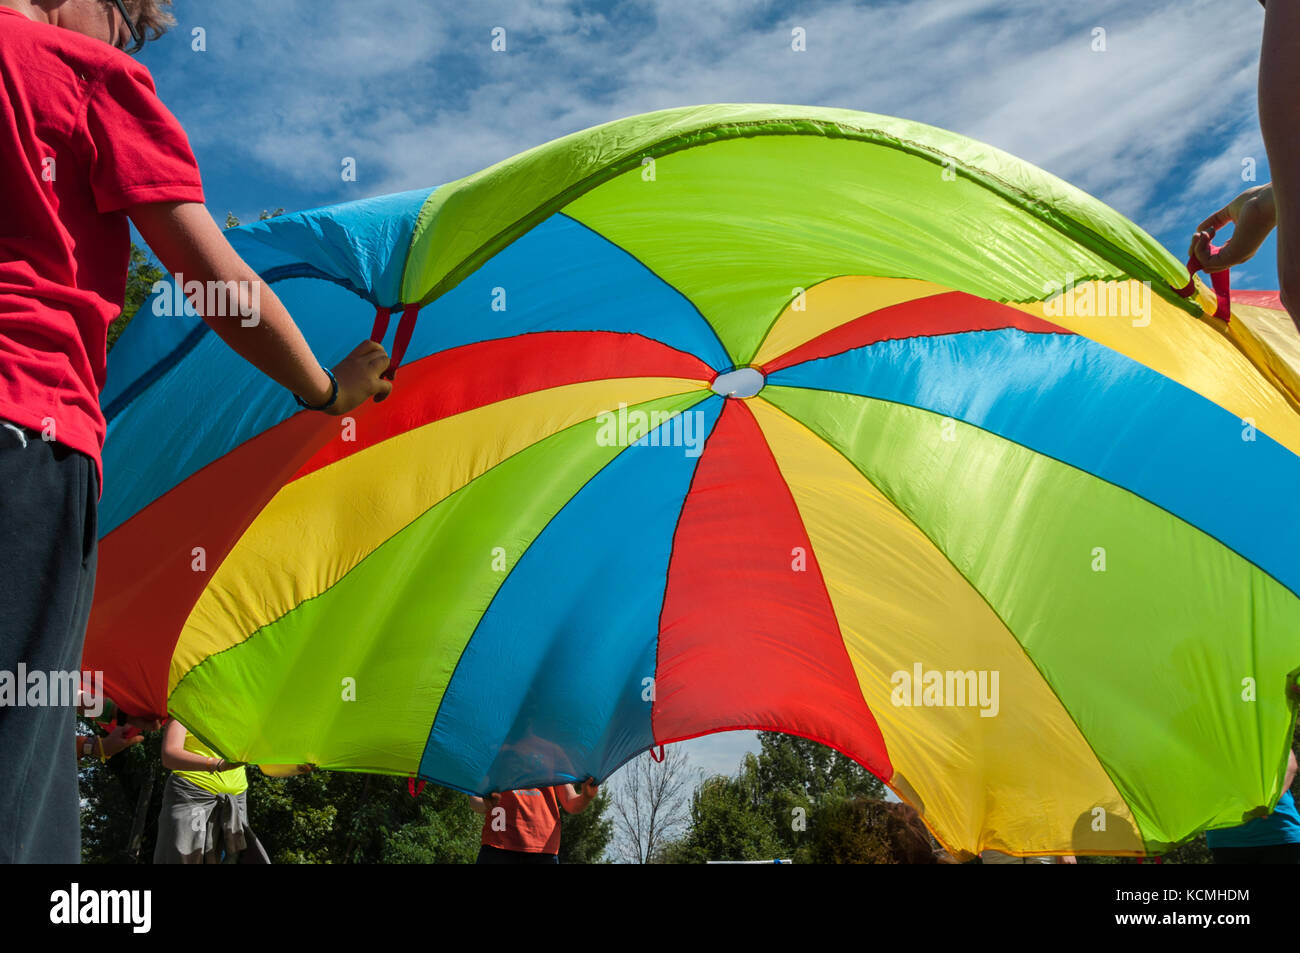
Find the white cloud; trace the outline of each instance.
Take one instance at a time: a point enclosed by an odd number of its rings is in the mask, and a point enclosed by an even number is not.
[[[1134,216],[1166,225],[1170,213],[1154,207],[1163,176],[1229,130],[1221,155],[1190,173],[1186,191],[1197,201],[1222,193],[1234,155],[1263,152],[1252,135],[1259,18],[1253,11],[1205,1],[1135,7],[1119,1],[1049,8],[1031,0],[923,0],[869,4],[837,2],[783,6],[752,0],[667,0],[595,9],[552,0],[518,4],[487,2],[468,7],[383,0],[363,6],[341,0],[285,0],[274,5],[228,0],[194,15],[209,31],[209,54],[191,81],[211,87],[189,128],[197,143],[223,142],[234,161],[262,169],[331,200],[343,192],[337,172],[345,154],[360,160],[365,195],[429,185],[464,175],[548,139],[621,116],[688,103],[743,101],[836,105],[907,116],[980,138],[1049,169]],[[508,53],[489,50],[493,25],[507,28]],[[806,30],[807,52],[790,49],[790,29]],[[1092,51],[1094,26],[1106,29],[1107,52]]]
[[[180,112],[203,157],[209,182],[257,183],[270,204],[320,204],[447,182],[550,139],[612,119],[671,106],[711,102],[767,102],[841,106],[917,119],[986,141],[1072,181],[1172,243],[1235,193],[1244,155],[1264,159],[1254,104],[1261,16],[1254,5],[1175,0],[1142,4],[1105,0],[1083,5],[1044,5],[1036,0],[935,0],[787,3],[764,0],[652,0],[578,5],[560,0],[487,0],[471,5],[380,0],[362,5],[343,0],[227,1],[181,6],[182,28],[204,25],[210,51],[199,55],[174,42],[164,61],[154,63],[164,95]],[[344,156],[358,160],[359,182],[346,186],[339,175]],[[490,50],[493,26],[507,29],[507,53]],[[807,51],[791,50],[791,29],[806,32]],[[1105,29],[1106,52],[1092,50],[1096,28]]]

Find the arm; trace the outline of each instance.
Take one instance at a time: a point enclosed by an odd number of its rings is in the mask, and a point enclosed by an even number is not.
[[[1300,99],[1295,95],[1300,83],[1300,5],[1292,0],[1281,0],[1266,6],[1259,81],[1259,107],[1260,125],[1273,178],[1278,228],[1278,273],[1282,302],[1294,321],[1300,320]]]
[[[500,803],[500,794],[496,792],[490,792],[486,798],[475,796],[469,796],[471,809],[476,813],[485,816]]]
[[[272,379],[314,406],[327,402],[333,387],[294,321],[276,295],[238,255],[203,205],[192,203],[156,203],[131,208],[129,216],[169,272],[214,289],[213,300],[217,314],[206,314],[208,301],[191,301],[206,322],[231,348]],[[391,390],[392,384],[379,376],[388,366],[388,356],[381,345],[367,340],[334,369],[339,388],[338,398],[328,412],[337,416],[350,412],[368,398],[383,399]]]
[[[127,736],[129,728],[125,726],[117,726],[108,735],[101,737],[94,735],[76,736],[76,748],[77,758],[87,757],[109,759],[127,748],[140,743],[144,740],[142,735],[136,734],[132,737]],[[89,756],[84,753],[85,743],[90,741],[91,749]]]
[[[583,784],[581,792],[572,784],[557,785],[557,798],[564,809],[571,814],[581,813],[599,794],[599,789],[594,779],[589,777]]]
[[[227,770],[239,766],[219,758],[202,756],[185,750],[184,745],[187,735],[187,729],[174,719],[169,721],[164,729],[161,757],[162,765],[169,770],[204,771],[214,772]]]

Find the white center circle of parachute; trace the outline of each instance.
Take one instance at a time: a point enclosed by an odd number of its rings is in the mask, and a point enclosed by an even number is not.
[[[766,382],[765,376],[754,367],[744,367],[718,375],[713,382],[710,389],[722,396],[742,399],[754,397],[762,390]]]

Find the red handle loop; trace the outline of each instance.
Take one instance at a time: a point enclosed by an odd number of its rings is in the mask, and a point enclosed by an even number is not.
[[[389,324],[391,313],[391,308],[377,308],[375,320],[370,337],[371,340],[377,343],[382,343],[383,339],[386,335]]]
[[[408,778],[408,791],[412,798],[416,798],[424,789],[426,785],[426,780],[419,780],[417,785],[416,777],[412,776]]]
[[[652,748],[649,753],[651,758],[657,763],[661,763],[665,760],[666,752],[663,745],[659,745],[657,749]]]
[[[1231,312],[1230,268],[1215,272],[1207,272],[1217,299],[1217,308],[1213,316],[1230,323]],[[1195,292],[1194,274],[1204,268],[1193,253],[1188,262],[1189,282],[1185,287],[1176,291],[1180,296],[1186,298],[1191,297]],[[1211,245],[1207,246],[1211,255],[1217,254],[1222,246]]]
[[[390,381],[394,379],[395,371],[401,363],[411,339],[420,307],[419,305],[407,305],[403,309],[390,354],[390,365],[381,377]],[[388,330],[393,308],[379,307],[377,311],[370,339],[382,344]]]
[[[390,363],[388,369],[381,376],[390,381],[394,380],[395,371],[400,365],[412,337],[420,305],[407,305],[404,310],[398,326],[390,356]]]

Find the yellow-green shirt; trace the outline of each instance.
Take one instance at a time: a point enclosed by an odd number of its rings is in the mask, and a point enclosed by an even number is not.
[[[173,774],[208,792],[219,795],[237,795],[245,791],[248,786],[245,768],[242,766],[221,772],[195,771],[174,771]],[[219,757],[199,740],[193,733],[187,732],[184,750],[201,756],[214,758]]]

